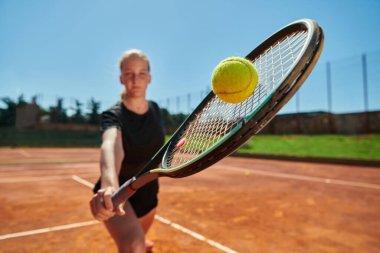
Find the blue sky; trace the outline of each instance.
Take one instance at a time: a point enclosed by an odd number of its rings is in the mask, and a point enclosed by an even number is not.
[[[0,0],[0,97],[8,96],[15,99],[22,93],[28,101],[32,95],[38,95],[40,103],[45,107],[53,105],[58,97],[63,97],[68,108],[76,98],[85,103],[92,97],[101,102],[103,110],[118,100],[122,87],[119,83],[117,64],[120,55],[125,49],[139,48],[146,52],[151,60],[153,80],[149,89],[148,98],[158,101],[166,101],[166,98],[198,93],[210,86],[210,75],[215,65],[221,60],[229,56],[244,56],[274,32],[289,23],[302,18],[314,18],[324,29],[326,38],[324,51],[314,72],[300,94],[300,105],[303,110],[326,110],[325,64],[328,60],[332,62],[333,95],[334,99],[333,110],[338,112],[363,110],[361,92],[360,54],[369,53],[369,109],[380,109],[376,93],[380,94],[378,78],[380,66],[380,34],[377,29],[380,22],[380,0],[346,0],[294,1],[272,0],[263,1],[235,0],[195,0],[191,1],[177,0],[147,1],[111,0]],[[291,112],[294,108],[294,102],[288,106]]]

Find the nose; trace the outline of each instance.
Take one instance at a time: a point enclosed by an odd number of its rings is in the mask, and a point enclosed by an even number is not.
[[[135,74],[133,74],[131,78],[132,82],[135,83],[136,83],[137,79],[137,75]]]

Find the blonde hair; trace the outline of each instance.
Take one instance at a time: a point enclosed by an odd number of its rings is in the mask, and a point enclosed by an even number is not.
[[[134,58],[142,59],[143,60],[147,63],[149,73],[150,71],[150,62],[146,54],[142,51],[138,49],[128,49],[130,50],[126,50],[122,55],[119,61],[119,66],[120,70],[121,70],[124,63],[125,62],[129,59]],[[121,94],[121,100],[124,100],[126,97],[126,91],[123,91]]]
[[[122,54],[122,55],[119,61],[119,68],[122,69],[123,63],[127,60],[131,58],[138,58],[143,60],[147,63],[148,67],[148,71],[150,72],[150,63],[148,58],[146,54],[142,51],[138,49],[130,49],[126,51]]]

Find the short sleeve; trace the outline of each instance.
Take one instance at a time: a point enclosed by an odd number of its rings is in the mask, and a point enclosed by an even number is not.
[[[154,114],[161,123],[162,123],[161,112],[160,114],[160,109],[157,103],[153,101],[151,101],[149,102],[151,106],[153,109]]]
[[[102,113],[101,116],[100,132],[103,133],[108,129],[111,128],[115,127],[119,129],[121,129],[121,124],[117,113],[111,110],[109,110]]]

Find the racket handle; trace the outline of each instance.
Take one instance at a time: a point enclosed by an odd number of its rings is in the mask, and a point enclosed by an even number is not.
[[[137,189],[134,189],[132,185],[133,182],[137,180],[136,179],[135,176],[127,181],[121,186],[113,193],[112,198],[113,206],[115,207],[121,204],[126,202],[129,198],[130,197],[135,193]]]
[[[114,192],[112,196],[112,200],[114,207],[115,207],[126,202],[139,188],[152,181],[158,178],[158,174],[156,173],[147,173],[137,177],[134,177],[124,183],[118,190]]]

